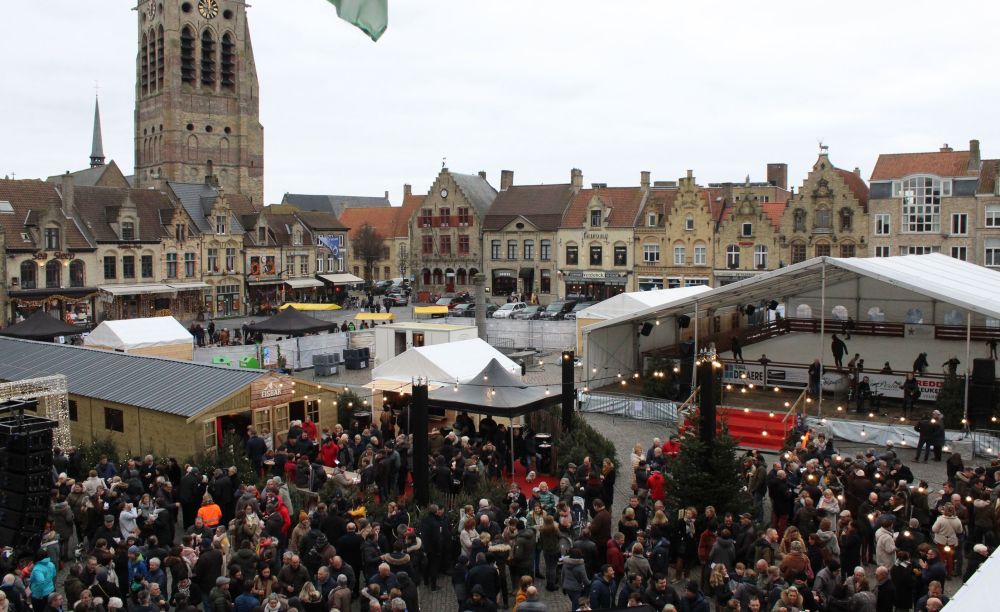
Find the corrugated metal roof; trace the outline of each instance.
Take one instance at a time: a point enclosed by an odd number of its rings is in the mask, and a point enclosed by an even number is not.
[[[0,379],[11,381],[57,374],[66,375],[70,394],[136,406],[184,417],[194,416],[245,387],[267,372],[227,368],[191,362],[134,355],[52,343],[29,341],[0,337],[0,352],[4,357],[0,362]]]

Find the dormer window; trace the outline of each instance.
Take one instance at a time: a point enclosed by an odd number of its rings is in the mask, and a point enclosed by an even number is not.
[[[175,224],[175,240],[179,242],[183,242],[186,238],[186,226],[183,224]]]
[[[222,235],[226,234],[226,215],[217,215],[215,219],[216,227],[216,234]]]
[[[602,215],[600,209],[592,209],[590,212],[590,227],[600,227],[602,223]]]
[[[265,227],[258,227],[258,243],[262,244],[266,243],[267,237],[267,231]]]
[[[749,237],[753,236],[753,224],[749,222],[744,222],[746,223],[742,223],[741,236],[745,237]]]
[[[45,243],[45,250],[56,250],[60,249],[60,229],[56,226],[51,228],[46,228],[44,233]]]
[[[302,245],[302,234],[300,229],[296,227],[292,233],[292,239],[293,245],[297,246]]]
[[[124,241],[131,241],[135,240],[135,226],[134,222],[130,221],[124,221],[121,225],[121,239]]]
[[[657,214],[654,212],[649,212],[647,218],[647,227],[655,227],[657,224]]]

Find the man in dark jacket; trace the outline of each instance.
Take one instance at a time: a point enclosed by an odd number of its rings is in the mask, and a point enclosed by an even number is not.
[[[662,610],[666,604],[671,604],[677,607],[680,605],[681,599],[674,588],[670,587],[666,574],[657,574],[653,578],[649,587],[644,594],[644,601],[652,606],[654,610]]]
[[[201,504],[203,494],[205,490],[200,475],[196,467],[189,467],[188,471],[181,479],[178,489],[178,500],[181,505],[183,516],[183,525],[185,529],[189,527],[194,523],[194,519]]]
[[[196,583],[203,594],[208,594],[208,601],[213,602],[211,593],[215,590],[217,579],[223,576],[223,555],[221,549],[221,544],[218,543],[202,551],[193,568],[193,571]]]
[[[438,576],[444,561],[444,551],[446,550],[448,534],[445,527],[444,511],[435,504],[431,504],[426,515],[421,520],[420,524],[421,540],[428,560],[427,575],[427,581],[433,591],[439,590],[438,581]]]
[[[593,500],[594,516],[590,526],[591,537],[597,548],[599,562],[603,563],[606,561],[605,556],[608,541],[611,537],[611,514],[607,510],[603,501],[599,499]]]
[[[474,564],[467,573],[466,578],[466,585],[468,592],[472,592],[475,587],[480,587],[485,597],[491,601],[495,601],[500,589],[500,575],[495,565],[487,561],[485,554],[480,552],[476,556]]]
[[[468,612],[497,612],[497,606],[495,602],[486,598],[481,587],[477,586],[473,588],[469,598],[465,603],[461,610]]]
[[[710,605],[701,592],[698,582],[694,580],[688,580],[683,598],[677,609],[681,612],[710,612]]]
[[[843,357],[849,351],[843,340],[839,338],[837,334],[832,334],[831,348],[836,366],[839,371],[843,368]]]
[[[362,564],[361,549],[363,542],[363,538],[357,534],[357,526],[353,523],[347,524],[347,533],[337,540],[335,547],[342,558],[351,567],[354,572],[355,576],[362,575]]]
[[[609,565],[605,564],[601,568],[600,572],[594,576],[590,586],[589,599],[591,608],[596,610],[601,609],[607,609],[613,607],[613,595],[617,589],[617,586],[614,579],[614,569]]]
[[[875,571],[876,585],[876,612],[894,612],[896,595],[895,588],[890,576],[889,570],[886,567],[878,566]]]
[[[232,612],[233,608],[233,603],[229,591],[230,579],[223,575],[216,579],[215,584],[210,593],[209,598],[211,606],[206,612]]]
[[[228,473],[225,473],[221,470],[216,470],[211,486],[211,491],[213,499],[219,506],[222,511],[222,521],[225,526],[232,520],[234,511],[235,501],[235,490],[233,482]],[[229,469],[234,473],[236,472],[235,467]]]

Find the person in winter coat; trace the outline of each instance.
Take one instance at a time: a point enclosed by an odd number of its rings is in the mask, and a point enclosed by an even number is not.
[[[637,542],[632,545],[631,554],[625,562],[625,575],[630,576],[637,575],[642,576],[644,585],[648,583],[653,573],[649,560],[645,557],[643,545]]]
[[[568,556],[562,558],[562,587],[570,601],[571,609],[575,608],[578,604],[581,596],[589,586],[585,565],[582,552],[577,548],[570,548]]]
[[[624,568],[624,563],[625,559],[621,548],[624,544],[624,535],[620,533],[616,533],[613,538],[608,540],[606,548],[606,559],[608,564],[613,568],[615,580],[620,582],[625,575]]]
[[[875,538],[875,561],[877,566],[889,569],[895,564],[896,556],[895,534],[891,531],[892,523],[892,519],[885,519],[881,521],[880,528],[876,531]]]
[[[729,529],[722,529],[710,552],[708,559],[710,563],[721,563],[725,565],[728,572],[734,573],[736,560],[735,543],[732,538],[732,535]]]
[[[710,605],[708,601],[701,592],[698,582],[694,580],[689,580],[686,585],[685,591],[677,609],[681,612],[710,612]]]
[[[518,522],[517,526],[518,530],[512,548],[512,559],[511,563],[512,577],[513,581],[517,576],[534,576],[534,564],[536,539],[534,529],[528,526],[521,529]],[[511,523],[517,523],[513,518],[508,525],[512,528],[516,527]]]
[[[617,585],[614,579],[614,569],[609,565],[605,564],[601,569],[599,573],[594,576],[590,585],[589,601],[592,609],[607,609],[613,607],[613,596],[617,589]]]
[[[351,610],[352,591],[348,583],[347,575],[340,574],[337,578],[337,585],[330,593],[327,600],[330,608],[335,608],[342,611]]]
[[[59,539],[60,559],[65,561],[69,559],[70,547],[69,549],[70,540],[74,532],[74,525],[75,517],[74,513],[66,499],[62,497],[58,497],[51,506],[49,513],[49,519],[53,524]]]
[[[954,561],[956,549],[959,543],[959,537],[965,531],[961,521],[956,515],[955,507],[950,502],[943,504],[942,513],[932,525],[933,540],[938,549],[938,553],[947,570],[948,577],[954,575]]]
[[[211,606],[210,610],[206,610],[206,612],[232,612],[234,607],[231,596],[229,592],[230,584],[230,578],[221,575],[216,581],[216,585],[212,589],[209,595],[209,599]]]
[[[57,573],[57,569],[48,556],[44,551],[37,551],[35,557],[35,563],[31,571],[29,579],[29,586],[31,594],[32,605],[35,610],[42,610],[47,604],[47,599],[49,595],[55,591],[55,580]]]

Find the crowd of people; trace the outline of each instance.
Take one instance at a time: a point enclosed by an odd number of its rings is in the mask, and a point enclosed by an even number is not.
[[[405,423],[386,417],[374,424],[318,431],[315,422],[293,422],[281,445],[272,449],[251,429],[246,446],[253,477],[247,479],[234,466],[203,475],[196,467],[147,456],[116,465],[105,456],[94,466],[82,466],[74,453],[55,452],[52,500],[42,546],[35,555],[5,555],[0,612],[170,612],[347,612],[419,612],[421,585],[433,592],[450,587],[457,611],[591,610],[646,605],[657,611],[706,612],[712,610],[796,612],[802,610],[841,612],[937,611],[948,602],[942,587],[951,576],[967,580],[997,545],[998,465],[974,468],[953,453],[947,460],[948,476],[938,491],[916,479],[893,446],[842,457],[821,434],[769,464],[757,452],[743,457],[745,488],[756,503],[747,513],[717,513],[714,507],[674,509],[665,489],[664,468],[679,448],[677,437],[634,447],[629,468],[633,495],[615,500],[616,467],[611,458],[567,464],[554,485],[536,472],[540,458],[530,428],[513,434],[487,417],[476,422],[462,413],[451,429],[432,434],[429,477],[442,499],[479,489],[479,482],[509,474],[513,460],[524,464],[530,491],[511,483],[503,500],[484,498],[455,512],[441,504],[413,511],[401,503],[414,465]],[[335,480],[334,495],[319,499],[320,473]],[[365,492],[385,506],[377,513],[358,504]],[[542,590],[560,592],[557,605],[543,601]],[[61,565],[68,573],[57,591],[57,575]]]

